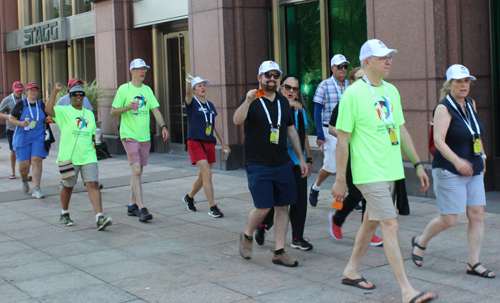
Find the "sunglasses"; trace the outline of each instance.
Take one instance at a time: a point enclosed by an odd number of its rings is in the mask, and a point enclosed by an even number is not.
[[[292,91],[293,89],[293,92],[298,92],[300,89],[300,87],[293,87],[287,84],[285,84],[284,87],[285,91]]]
[[[70,95],[72,97],[85,97],[85,92],[71,92]]]
[[[340,70],[345,69],[347,70],[348,69],[348,65],[346,64],[344,65],[339,65],[335,66]]]
[[[265,75],[264,76],[268,79],[272,79],[270,78],[274,77],[274,79],[279,79],[281,75],[280,73],[274,73],[267,72],[263,74]]]

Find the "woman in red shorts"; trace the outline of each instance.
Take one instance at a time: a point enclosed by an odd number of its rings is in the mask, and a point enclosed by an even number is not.
[[[194,197],[203,186],[205,194],[210,205],[210,210],[207,215],[217,218],[223,217],[223,214],[214,202],[214,194],[211,169],[216,160],[215,153],[215,148],[216,140],[214,136],[214,131],[222,144],[222,150],[230,151],[223,139],[220,126],[215,127],[215,119],[217,112],[212,102],[206,100],[206,86],[210,84],[210,81],[200,77],[196,77],[186,84],[186,92],[185,103],[188,121],[188,139],[187,144],[192,164],[196,164],[199,169],[199,173],[198,177],[194,182],[191,191],[182,199],[186,203],[188,211],[196,211]]]

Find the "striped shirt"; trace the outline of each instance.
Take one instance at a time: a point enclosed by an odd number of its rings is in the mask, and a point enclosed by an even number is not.
[[[340,82],[333,76],[321,82],[317,87],[313,101],[316,103],[323,105],[322,114],[322,125],[328,125],[330,121],[332,111],[336,106],[339,102],[341,98],[343,93],[348,86],[350,82],[346,79],[343,80],[344,87],[342,89],[340,86]]]

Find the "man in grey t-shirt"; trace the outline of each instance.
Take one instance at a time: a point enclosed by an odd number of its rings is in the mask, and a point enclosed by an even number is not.
[[[10,152],[11,173],[8,179],[16,179],[15,170],[15,166],[17,158],[13,149],[12,143],[13,139],[13,135],[17,127],[11,123],[10,123],[8,119],[12,110],[17,102],[22,100],[26,97],[23,94],[24,88],[23,84],[19,81],[14,82],[12,87],[13,93],[8,96],[4,98],[0,105],[0,118],[6,119],[7,124],[6,135],[8,139]]]
[[[67,94],[59,99],[56,105],[56,106],[63,105],[71,105],[71,100],[69,96],[69,94]],[[68,81],[68,92],[73,86],[78,85],[83,85],[83,81],[80,81],[82,80],[75,78],[73,78]],[[88,98],[84,96],[82,107],[91,111],[93,111],[93,108]]]

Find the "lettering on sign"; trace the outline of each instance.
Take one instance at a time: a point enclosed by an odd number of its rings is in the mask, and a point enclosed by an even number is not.
[[[24,45],[37,44],[57,40],[59,37],[58,28],[58,24],[57,20],[52,22],[32,27],[26,28],[24,30]]]

